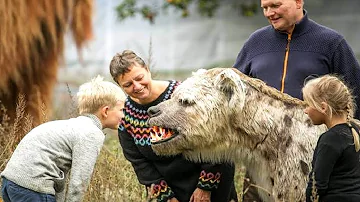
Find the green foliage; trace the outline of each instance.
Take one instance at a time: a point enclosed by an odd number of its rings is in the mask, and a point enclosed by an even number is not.
[[[243,15],[249,17],[253,16],[257,13],[258,9],[258,7],[257,3],[253,3],[251,4],[242,4],[240,5],[241,9]]]
[[[151,23],[154,23],[155,17],[160,12],[160,8],[165,10],[171,7],[180,12],[182,17],[187,17],[190,15],[189,11],[189,7],[192,3],[197,4],[197,11],[201,16],[208,17],[214,17],[217,10],[220,7],[221,3],[224,4],[232,3],[232,7],[239,12],[242,16],[250,17],[256,14],[258,10],[259,5],[257,0],[229,0],[225,1],[215,0],[163,0],[163,5],[159,6],[154,3],[149,3],[152,1],[146,1],[146,4],[141,4],[136,0],[123,0],[116,8],[117,15],[120,21],[124,20],[130,17],[134,17],[136,15],[140,15]]]
[[[214,13],[217,9],[219,6],[219,1],[217,0],[210,1],[208,0],[199,0],[198,3],[198,7],[199,13],[203,16],[213,17]]]
[[[119,4],[116,8],[117,13],[120,20],[123,20],[129,17],[133,17],[134,16],[137,11],[138,13],[135,3],[136,5],[136,0],[124,0],[123,3]]]

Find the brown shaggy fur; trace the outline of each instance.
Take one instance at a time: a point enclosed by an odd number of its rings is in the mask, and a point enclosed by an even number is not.
[[[40,109],[41,104],[44,103],[47,109],[51,110],[51,104],[53,88],[56,82],[58,67],[63,55],[64,41],[64,34],[70,26],[75,41],[78,48],[82,46],[84,42],[90,39],[92,33],[91,18],[92,14],[93,0],[0,0],[0,73],[1,77],[0,82],[0,100],[7,109],[10,117],[14,118],[17,97],[20,93],[24,94],[27,102],[27,107],[26,111],[32,115],[34,119],[34,125],[38,125],[42,116]]]
[[[172,129],[176,132],[174,136],[152,144],[154,151],[162,155],[173,155],[181,153],[192,161],[210,161],[214,162],[237,161],[244,163],[256,184],[269,192],[259,191],[264,201],[304,201],[306,184],[311,166],[312,153],[319,135],[326,130],[325,126],[313,126],[304,111],[304,102],[270,87],[260,80],[251,78],[234,69],[226,68],[215,68],[207,71],[200,70],[181,84],[174,92],[171,99],[149,109],[150,119],[149,124]]]

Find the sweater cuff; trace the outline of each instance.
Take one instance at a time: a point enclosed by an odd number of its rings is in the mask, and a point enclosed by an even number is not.
[[[167,202],[167,201],[175,196],[174,192],[171,189],[167,184],[165,180],[161,180],[160,182],[152,185],[151,196],[151,198],[156,198],[156,201],[159,202]]]
[[[201,171],[199,179],[197,186],[199,188],[205,190],[210,191],[217,188],[220,182],[221,174],[220,172],[213,173],[211,172],[205,172],[204,170],[202,171]]]

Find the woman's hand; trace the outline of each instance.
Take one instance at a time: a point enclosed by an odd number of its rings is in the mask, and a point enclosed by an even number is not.
[[[196,188],[192,195],[190,199],[190,202],[211,202],[211,193],[210,191],[206,191],[199,188]]]
[[[168,202],[180,202],[174,197],[170,199],[169,198]]]

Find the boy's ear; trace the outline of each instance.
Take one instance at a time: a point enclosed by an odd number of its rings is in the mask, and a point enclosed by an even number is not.
[[[101,114],[105,119],[107,117],[108,113],[108,112],[110,108],[110,107],[106,105],[102,107],[101,110]]]

